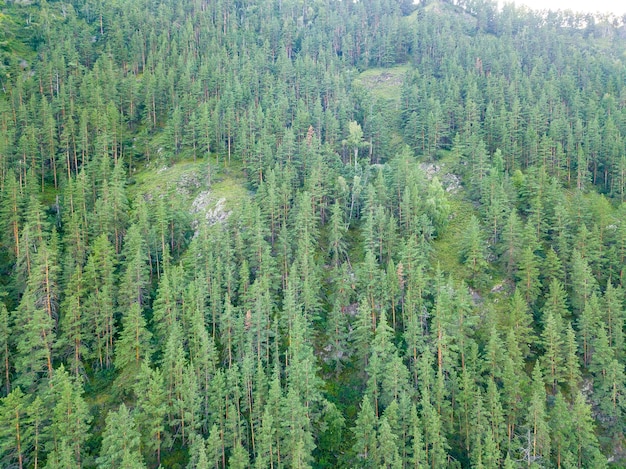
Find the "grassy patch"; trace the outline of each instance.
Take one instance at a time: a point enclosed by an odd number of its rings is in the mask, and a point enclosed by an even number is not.
[[[246,180],[243,170],[243,166],[241,162],[232,160],[227,166],[222,165],[218,168],[214,165],[211,166],[211,182],[210,189],[212,196],[216,199],[225,198],[225,208],[229,211],[240,207],[244,199],[250,196],[251,194],[247,187]]]
[[[449,223],[443,232],[434,242],[435,254],[435,258],[443,272],[448,273],[452,273],[455,277],[467,280],[465,277],[466,268],[461,264],[461,260],[459,256],[460,244],[470,219],[475,210],[471,202],[465,199],[465,194],[463,188],[460,188],[458,192],[448,194],[448,198],[450,206],[450,212]],[[441,157],[436,164],[441,167],[438,176],[440,179],[445,173],[453,172],[458,163],[453,156],[451,152],[441,152]]]
[[[435,253],[435,258],[439,264],[443,272],[448,273],[453,273],[455,277],[466,270],[462,265],[459,256],[459,243],[462,238],[473,211],[471,203],[464,200],[458,194],[450,196],[450,201],[451,214],[449,223],[444,232],[434,241]]]
[[[416,24],[418,21],[419,10],[416,9],[407,16],[403,20],[409,24]]]
[[[211,186],[212,195],[217,199],[225,198],[225,207],[230,210],[235,209],[240,207],[244,199],[250,195],[250,193],[244,186],[241,180],[230,177],[226,177]]]
[[[470,16],[463,8],[449,3],[444,1],[435,1],[430,3],[424,7],[424,11],[430,12],[441,13],[454,13],[466,15]]]
[[[215,165],[213,161],[210,167],[206,159],[181,161],[170,166],[163,163],[154,162],[132,175],[129,188],[129,196],[130,200],[141,195],[149,199],[162,195],[171,196],[178,196],[190,203],[197,194],[208,189],[215,200],[224,198],[226,208],[231,209],[240,206],[243,199],[249,195],[249,191],[245,188],[245,178],[240,164],[233,162],[227,167]]]
[[[385,100],[396,101],[400,100],[400,91],[406,74],[410,69],[410,65],[400,65],[395,67],[385,68],[375,68],[364,71],[355,78],[354,83],[357,86],[362,86],[369,90],[373,97]]]
[[[157,196],[161,194],[171,195],[175,192],[188,192],[188,195],[192,195],[199,190],[207,186],[207,182],[203,177],[203,169],[206,165],[206,161],[202,160],[194,161],[182,161],[170,166],[161,162],[153,162],[148,164],[142,169],[134,173],[130,177],[129,195],[131,199],[141,195],[151,197]]]

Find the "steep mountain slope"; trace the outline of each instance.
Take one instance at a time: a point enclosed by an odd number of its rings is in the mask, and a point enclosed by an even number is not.
[[[1,3],[2,90],[0,105],[0,467],[170,468],[499,467],[621,467],[623,460],[626,403],[624,269],[626,262],[626,108],[623,21],[561,12],[539,13],[484,1],[420,2],[382,0],[323,2],[285,1],[76,0]]]

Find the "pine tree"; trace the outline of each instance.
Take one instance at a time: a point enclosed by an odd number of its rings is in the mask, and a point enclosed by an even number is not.
[[[15,316],[15,324],[24,332],[17,338],[17,354],[15,362],[16,371],[21,374],[16,381],[27,388],[37,383],[45,375],[50,379],[53,374],[53,350],[56,340],[56,329],[58,318],[58,275],[59,271],[58,258],[57,234],[53,233],[49,242],[42,242],[39,246],[28,277],[27,286]]]
[[[457,400],[459,419],[459,432],[464,446],[464,450],[468,453],[472,453],[474,449],[473,447],[474,439],[471,429],[472,424],[473,425],[478,423],[473,421],[473,411],[476,404],[477,392],[476,384],[470,371],[466,369],[462,373],[458,387],[458,393]]]
[[[422,405],[422,418],[424,426],[424,431],[427,457],[430,467],[439,467],[445,464],[447,457],[447,449],[448,445],[447,440],[443,431],[441,419],[434,406],[429,401],[424,401]]]
[[[467,265],[474,281],[480,272],[484,272],[487,267],[486,254],[485,246],[486,245],[478,219],[472,215],[469,222],[462,240],[461,251],[464,264]]]
[[[114,317],[116,302],[115,274],[116,262],[114,249],[106,235],[102,234],[94,240],[84,271],[84,284],[88,286],[87,295],[82,305],[88,333],[85,338],[88,350],[86,357],[95,361],[97,368],[107,368],[111,366],[113,361],[113,343],[116,332]]]
[[[580,392],[576,394],[571,410],[573,423],[572,428],[575,441],[575,451],[579,468],[587,467],[604,468],[608,466],[606,459],[599,451],[597,438],[593,426],[593,421],[591,415],[591,408],[585,401],[583,396]]]
[[[494,379],[490,379],[487,384],[486,400],[485,405],[489,423],[491,439],[497,451],[499,451],[504,447],[506,439],[506,430],[503,407],[502,408],[500,392]]]
[[[83,392],[82,384],[75,378],[70,377],[62,365],[57,369],[50,383],[49,399],[49,405],[53,405],[52,418],[50,432],[53,440],[51,449],[61,456],[65,448],[71,451],[72,457],[78,467],[80,467],[85,458],[85,444],[89,437],[89,428],[92,418],[87,404],[82,396]]]
[[[507,431],[509,447],[514,436],[516,428],[520,419],[520,415],[523,405],[523,398],[525,394],[527,383],[527,377],[523,370],[523,358],[517,344],[518,342],[513,330],[509,330],[506,339],[505,355],[502,378],[503,387],[502,390],[502,400],[507,422]]]
[[[134,419],[125,404],[122,403],[117,411],[110,410],[106,418],[106,425],[102,437],[102,445],[100,454],[96,460],[98,468],[102,469],[114,467],[133,469],[136,467],[143,467],[143,461],[139,452],[140,446],[140,434],[136,427]]]
[[[345,239],[344,239],[347,232],[347,225],[344,220],[345,216],[342,204],[338,201],[336,201],[332,208],[330,221],[329,223],[328,242],[329,246],[328,250],[330,255],[331,262],[336,268],[340,265],[347,253],[347,245]]]
[[[133,224],[128,230],[126,237],[122,254],[125,260],[125,268],[120,280],[120,284],[118,296],[118,302],[119,306],[122,311],[126,310],[135,304],[141,307],[145,306],[147,302],[147,297],[146,297],[149,278],[148,256],[145,241],[137,224]]]
[[[528,245],[522,251],[519,260],[516,277],[518,281],[517,288],[520,289],[523,296],[527,303],[531,304],[535,302],[540,292],[539,264],[539,260],[532,247]]]
[[[52,360],[53,356],[53,347],[56,339],[54,319],[47,314],[44,308],[37,307],[34,295],[27,289],[16,312],[14,321],[15,325],[21,329],[22,333],[16,339],[16,346],[15,369],[19,374],[14,383],[29,389],[34,387],[44,377],[51,378],[53,374]]]
[[[22,195],[18,182],[12,170],[3,179],[4,184],[2,197],[0,205],[0,219],[4,225],[1,237],[3,246],[9,250],[13,259],[20,258],[21,251],[20,248],[20,230]]]
[[[366,369],[368,379],[366,393],[372,397],[374,404],[374,412],[378,417],[381,404],[386,406],[394,398],[388,398],[383,404],[381,401],[381,385],[388,366],[393,355],[397,353],[394,345],[392,341],[393,331],[387,323],[385,314],[383,310],[372,341],[372,351]]]
[[[182,384],[182,392],[180,396],[180,403],[176,406],[180,416],[181,441],[184,445],[190,436],[200,428],[200,398],[197,380],[193,372],[193,368],[189,365],[184,369]]]
[[[623,358],[624,342],[624,316],[625,312],[624,308],[623,291],[621,287],[614,287],[610,279],[608,280],[604,296],[604,303],[605,307],[602,310],[604,323],[606,324],[609,344],[616,352],[618,358]]]
[[[546,296],[542,314],[544,318],[550,313],[555,318],[566,318],[570,316],[570,313],[567,307],[567,295],[561,282],[555,279],[553,279],[549,286],[549,290]],[[543,321],[545,325],[545,319]]]
[[[503,465],[503,469],[514,469],[518,466],[513,461],[510,456],[510,453],[508,453]]]
[[[567,324],[566,326],[564,342],[563,346],[565,355],[564,362],[565,379],[571,393],[578,389],[578,385],[581,379],[580,364],[578,356],[578,345],[576,341],[576,336],[571,324]]]
[[[338,406],[324,399],[321,417],[317,420],[321,426],[320,430],[314,430],[314,435],[317,435],[316,444],[316,448],[317,454],[330,454],[324,458],[331,464],[338,464],[339,455],[335,453],[343,444],[347,435],[345,433],[345,424],[346,420]],[[314,461],[319,461],[323,458],[316,457]]]
[[[526,418],[526,428],[530,435],[529,442],[529,448],[526,449],[528,461],[531,462],[548,459],[550,454],[550,441],[546,407],[546,394],[543,377],[540,366],[537,362],[533,370],[530,400]]]
[[[281,408],[281,404],[283,400],[283,393],[280,381],[280,367],[275,365],[273,372],[273,376],[271,380],[268,395],[267,402],[264,410],[271,416],[272,420],[275,424],[276,430],[273,434],[272,439],[272,445],[276,452],[276,462],[279,466],[282,459],[282,442],[284,434],[282,426],[280,423],[282,421]]]
[[[82,280],[82,267],[76,268],[67,288],[67,296],[60,308],[66,313],[61,316],[60,325],[61,335],[55,347],[70,355],[70,360],[71,370],[76,377],[84,370],[83,360],[85,355],[88,351],[85,344],[86,328],[86,319],[82,316],[81,299],[81,291],[84,287]]]
[[[574,309],[579,312],[582,311],[585,305],[590,299],[592,295],[597,289],[597,282],[593,276],[587,260],[583,257],[577,249],[574,249],[572,253],[571,268],[571,275],[572,293],[571,298]]]
[[[588,367],[591,361],[593,352],[593,342],[597,335],[598,328],[603,326],[599,323],[600,317],[600,307],[598,299],[595,293],[584,304],[582,312],[578,318],[577,324],[578,328],[578,335],[582,352],[584,366]]]
[[[517,210],[512,210],[506,222],[502,235],[502,241],[500,245],[499,251],[501,254],[501,258],[506,268],[509,275],[512,276],[517,267],[521,250],[523,246],[522,239],[522,223],[516,211]]]
[[[379,422],[378,441],[378,447],[377,451],[380,461],[378,467],[388,469],[395,469],[402,468],[402,461],[400,458],[397,445],[397,441],[398,437],[392,431],[388,421],[384,416]]]
[[[189,334],[189,361],[194,370],[194,374],[198,382],[198,390],[201,397],[201,412],[202,428],[203,432],[208,430],[208,414],[210,406],[209,399],[209,394],[210,382],[215,373],[218,362],[218,352],[214,341],[206,329],[202,305],[197,305],[193,309]]]
[[[394,400],[399,401],[402,396],[408,396],[412,395],[412,390],[410,382],[410,372],[396,351],[389,357],[385,366],[381,384],[381,402],[383,406],[390,405]]]
[[[420,356],[418,364],[418,371],[421,378],[420,382],[421,406],[421,416],[423,428],[424,441],[428,466],[435,467],[445,464],[447,457],[448,442],[443,427],[442,419],[437,407],[438,402],[433,403],[432,392],[433,382],[432,359],[428,351]],[[443,376],[440,372],[439,376]]]
[[[281,424],[284,433],[284,437],[281,447],[281,454],[286,464],[292,467],[308,467],[312,461],[312,454],[315,444],[310,430],[311,422],[308,414],[309,410],[305,405],[302,398],[293,387],[288,390],[283,403],[283,418]]]
[[[623,419],[625,406],[626,387],[624,384],[626,377],[623,364],[614,359],[608,365],[605,376],[599,387],[594,390],[594,399],[598,404],[602,414],[609,434],[614,437],[623,434],[623,427],[617,423]]]
[[[153,304],[153,319],[155,335],[158,343],[164,347],[167,340],[169,330],[178,319],[180,319],[181,313],[179,304],[183,301],[179,296],[181,292],[176,292],[169,277],[173,275],[179,275],[175,268],[166,268],[161,275],[157,291],[157,295]]]
[[[9,394],[1,400],[0,415],[0,461],[7,467],[17,467],[20,469],[27,467],[29,449],[32,442],[32,437],[26,424],[27,419],[26,415],[28,403],[28,398],[18,386]]]
[[[422,434],[421,423],[414,403],[411,408],[410,418],[411,426],[411,456],[409,461],[410,465],[408,467],[415,469],[423,469],[427,467],[427,463]]]
[[[572,431],[573,433],[571,414],[563,395],[560,392],[556,394],[554,405],[550,410],[550,424],[551,444],[553,455],[552,459],[555,463],[557,468],[566,467],[570,467],[570,465],[575,465],[574,460],[574,455],[572,452]]]
[[[265,408],[261,421],[261,425],[255,442],[255,468],[260,469],[270,467],[274,467],[275,461],[277,457],[276,450],[273,443],[275,439],[276,428],[271,413]]]
[[[128,221],[128,214],[129,210],[125,187],[126,179],[126,169],[123,161],[120,157],[116,162],[111,176],[111,180],[109,185],[110,209],[109,215],[112,226],[108,233],[113,235],[116,252],[119,252],[123,235]]]
[[[541,276],[544,287],[551,284],[553,280],[557,280],[562,283],[565,279],[565,272],[561,260],[552,247],[550,247],[546,252],[546,256],[543,262]]]
[[[141,435],[141,448],[149,461],[155,456],[157,464],[160,464],[161,449],[164,438],[164,421],[167,410],[166,407],[166,395],[163,375],[159,368],[152,370],[146,362],[141,364],[141,369],[134,390],[137,397],[137,406],[135,410],[134,418],[137,424],[137,428]]]
[[[188,469],[207,469],[210,467],[207,455],[206,448],[206,441],[201,435],[195,434],[190,437],[191,444],[189,450],[190,456],[189,461],[186,467]]]
[[[50,440],[50,432],[51,428],[49,416],[43,411],[47,407],[47,403],[40,396],[36,396],[27,408],[28,417],[25,423],[28,426],[29,434],[32,440],[32,450],[31,459],[34,466],[38,466],[40,461],[43,457],[45,450],[45,446]],[[74,451],[66,445],[67,448],[71,455],[71,460],[75,461]]]
[[[119,370],[123,371],[124,380],[132,376],[140,370],[141,363],[145,361],[149,361],[152,353],[152,348],[150,343],[151,335],[150,331],[146,328],[146,321],[139,303],[133,303],[122,320],[122,331],[115,347],[115,367]],[[123,385],[124,381],[120,381]]]
[[[300,440],[297,445],[293,453],[291,466],[295,469],[313,469],[309,462],[310,457],[305,448],[305,442],[302,440]]]
[[[557,385],[561,383],[564,377],[563,368],[563,326],[561,316],[556,316],[549,312],[545,321],[544,329],[541,336],[541,340],[544,350],[544,354],[541,360],[542,365],[546,370],[545,378],[547,383],[552,387],[552,393],[555,394],[557,389]]]
[[[604,327],[601,323],[597,328],[589,346],[594,350],[589,365],[589,371],[594,375],[597,380],[601,381],[606,375],[608,367],[614,356],[614,352],[609,346],[607,334]]]
[[[519,342],[518,346],[526,357],[530,351],[528,346],[536,341],[536,337],[533,331],[533,318],[526,301],[522,293],[521,289],[516,289],[510,300],[510,306],[507,310],[507,314],[503,319],[504,324],[514,329],[517,338]]]
[[[355,442],[352,448],[355,459],[360,462],[357,464],[362,467],[377,467],[378,462],[377,447],[377,429],[378,423],[372,407],[367,396],[365,396],[362,401],[360,410],[356,419],[355,426],[352,430],[355,436]]]
[[[11,371],[10,354],[11,328],[9,322],[9,314],[4,303],[0,303],[0,383],[4,395],[8,395],[11,390]]]
[[[40,258],[44,265],[44,269],[34,269],[34,264],[38,256],[39,248],[45,246],[49,240],[50,228],[45,216],[44,210],[40,202],[33,192],[28,202],[25,217],[25,221],[20,236],[20,254],[16,260],[16,268],[17,292],[22,293],[31,275],[31,271],[35,271],[38,280],[42,281],[42,273],[45,274],[45,265],[47,265],[49,260],[55,261],[54,256],[56,253],[45,250],[45,254],[53,254],[53,257],[43,256]]]
[[[46,469],[80,469],[81,467],[74,454],[71,447],[64,441],[62,441],[57,448],[51,451],[48,455],[46,463]]]
[[[215,423],[211,428],[206,443],[206,449],[207,459],[209,462],[209,467],[224,467],[225,463],[225,455],[223,451],[223,441],[220,436],[221,432]]]
[[[437,368],[439,372],[447,371],[454,359],[457,348],[453,338],[454,332],[453,301],[452,296],[453,294],[452,285],[442,285],[437,288],[437,293],[434,307],[432,311],[432,318],[430,326],[437,354]]]
[[[333,361],[336,373],[339,373],[343,367],[343,362],[346,360],[345,355],[347,354],[349,333],[348,335],[348,323],[344,308],[348,306],[342,294],[338,292],[334,301],[332,308],[328,314],[327,318],[328,328],[328,340],[330,347],[330,355],[329,359]]]
[[[372,313],[366,298],[363,298],[360,302],[358,308],[356,320],[354,326],[354,331],[353,342],[358,360],[363,369],[367,366],[370,353],[371,342],[374,335],[372,324]]]
[[[182,331],[177,322],[170,328],[170,334],[163,355],[163,366],[165,381],[165,389],[167,389],[168,419],[175,439],[180,437],[183,444],[189,434],[197,429],[199,414],[199,399],[197,378],[191,373],[192,369],[188,368],[187,358],[183,345]]]

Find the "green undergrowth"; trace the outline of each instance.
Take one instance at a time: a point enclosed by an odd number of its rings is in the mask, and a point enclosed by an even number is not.
[[[456,279],[464,281],[474,289],[479,290],[481,294],[486,295],[494,285],[501,283],[502,279],[498,272],[490,269],[479,276],[481,278],[472,278],[471,274],[467,268],[462,264],[462,260],[459,254],[462,250],[462,243],[472,215],[481,218],[475,206],[468,198],[463,186],[456,190],[447,193],[450,210],[450,214],[448,218],[448,224],[441,234],[436,238],[433,244],[434,250],[433,258],[439,269],[445,274],[453,274]],[[453,156],[452,152],[442,151],[439,159],[433,162],[440,167],[437,176],[441,179],[447,173],[455,174],[460,177],[458,173],[459,163]]]
[[[444,273],[452,273],[456,276],[465,271],[461,263],[459,256],[459,245],[473,212],[473,207],[471,203],[465,200],[458,194],[449,198],[450,208],[450,215],[448,225],[444,231],[434,242],[435,253],[434,257],[439,266]]]
[[[354,83],[357,86],[362,86],[369,90],[373,97],[385,100],[396,102],[400,100],[401,89],[406,73],[410,71],[410,65],[405,64],[387,68],[375,68],[369,69],[361,73],[355,78]]]
[[[250,192],[246,186],[246,181],[241,167],[232,165],[231,167],[217,174],[215,179],[211,186],[211,190],[214,197],[218,199],[225,198],[225,207],[230,210],[236,209],[240,207],[245,199],[250,196]]]
[[[191,204],[196,196],[205,191],[209,191],[210,199],[217,201],[224,198],[224,207],[229,210],[239,207],[244,199],[249,196],[244,174],[240,163],[234,161],[226,165],[221,162],[218,166],[213,159],[210,163],[205,159],[191,159],[170,164],[158,161],[152,162],[133,174],[129,182],[129,200],[141,196],[149,200],[160,195],[183,197],[181,198]]]
[[[435,249],[434,258],[441,270],[445,273],[454,273],[455,276],[460,276],[465,270],[461,263],[459,256],[459,246],[472,214],[475,212],[473,205],[465,197],[465,190],[461,187],[456,191],[447,193],[450,209],[450,214],[448,218],[448,224],[441,234],[436,238],[433,245]],[[449,172],[454,172],[454,168],[458,167],[458,161],[454,158],[450,152],[441,152],[440,158],[433,163],[441,168],[438,174],[439,180],[445,174]]]

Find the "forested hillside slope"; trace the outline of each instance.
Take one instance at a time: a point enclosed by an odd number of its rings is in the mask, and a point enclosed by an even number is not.
[[[0,468],[416,468],[602,468],[626,466],[625,297],[626,259],[626,19],[561,12],[536,12],[484,0],[427,1],[211,0],[3,0],[0,13]]]

